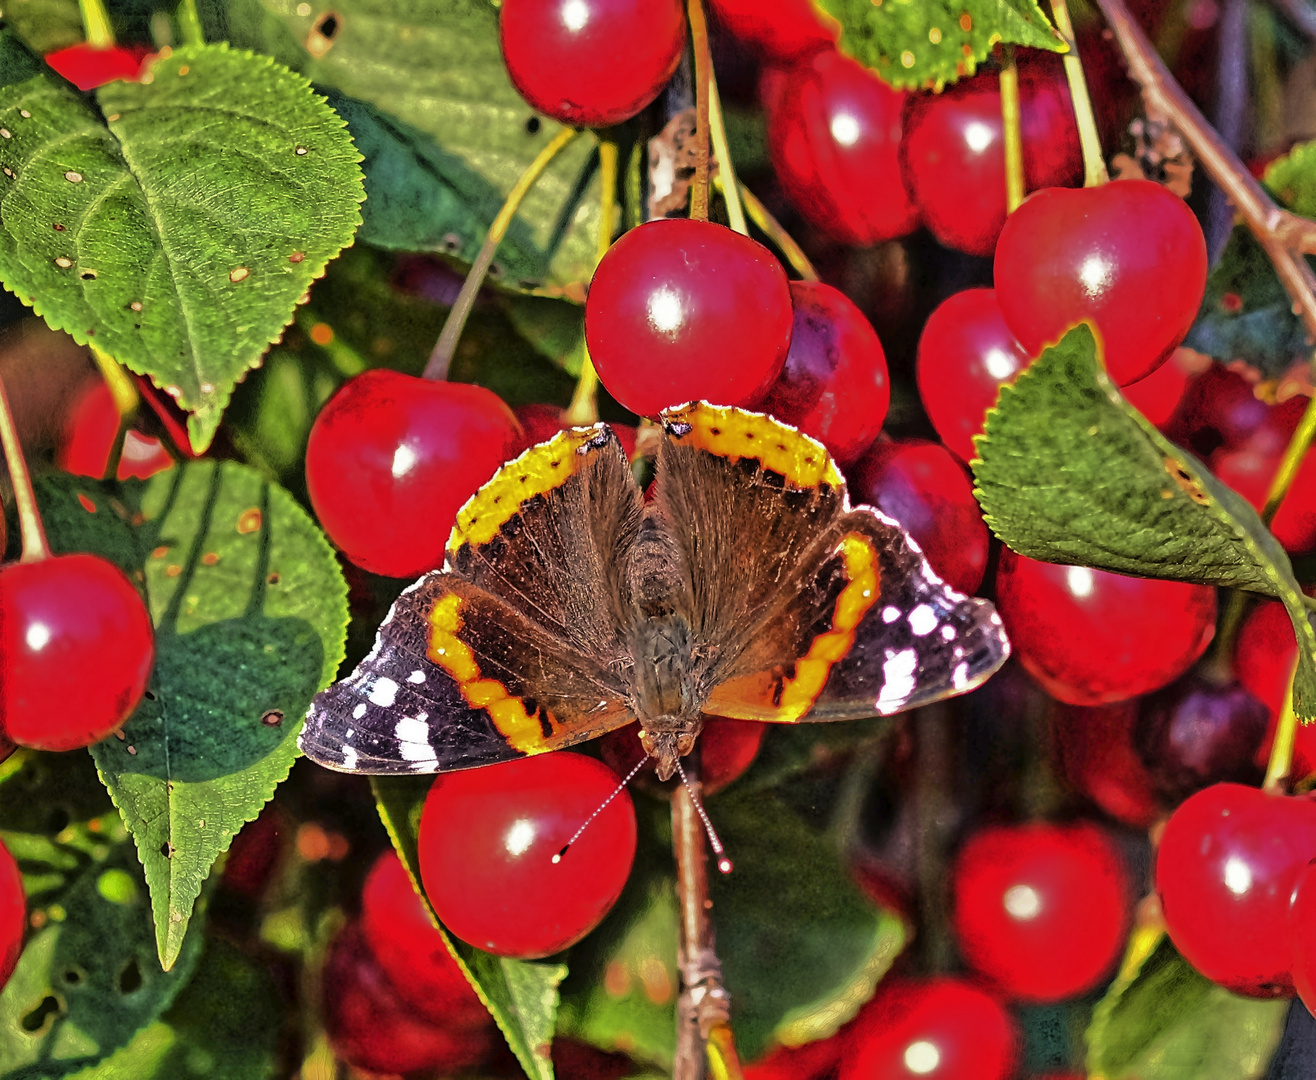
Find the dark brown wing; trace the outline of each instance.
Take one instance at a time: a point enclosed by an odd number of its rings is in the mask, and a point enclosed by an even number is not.
[[[403,593],[380,628],[375,647],[352,674],[315,697],[299,741],[306,755],[329,768],[350,772],[391,773],[447,771],[484,765],[574,745],[632,721],[626,686],[616,672],[569,650],[509,605],[452,574],[435,571]]]

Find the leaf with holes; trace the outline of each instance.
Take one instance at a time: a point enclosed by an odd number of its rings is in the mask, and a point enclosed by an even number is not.
[[[44,1080],[67,1076],[108,1057],[169,1007],[190,976],[200,949],[200,936],[195,934],[170,971],[162,971],[156,959],[146,884],[121,820],[113,811],[52,830],[27,831],[33,823],[23,819],[23,808],[14,804],[16,775],[0,786],[0,837],[20,863],[34,927],[15,971],[0,993],[0,1079],[5,1080]],[[27,785],[22,794],[39,802],[52,791]]]
[[[840,48],[897,88],[940,88],[945,84],[974,73],[977,64],[984,60],[998,41],[1061,52],[1066,49],[1035,0],[896,0],[883,4],[867,0],[816,0],[820,8],[841,23]]]
[[[109,738],[91,748],[98,769],[137,845],[150,890],[161,964],[169,969],[181,950],[194,903],[214,862],[244,823],[254,818],[292,766],[301,719],[313,695],[331,681],[342,658],[347,614],[346,587],[332,551],[317,527],[287,493],[251,469],[231,462],[196,461],[155,476],[147,483],[110,488],[75,477],[48,478],[38,493],[55,550],[84,550],[107,532],[78,529],[75,505],[86,516],[111,515],[124,519],[144,560],[144,585],[156,632],[156,660],[146,698],[122,729],[123,739]],[[122,558],[122,539],[104,554]]]
[[[549,1055],[558,1005],[558,986],[568,971],[564,965],[515,960],[494,956],[445,934],[446,939],[466,975],[489,1010],[530,1080],[553,1080],[553,1067]],[[413,883],[419,882],[418,831],[420,816],[433,777],[371,777],[379,814]],[[426,909],[436,926],[443,930],[426,899]]]
[[[539,151],[563,128],[533,111],[511,85],[500,54],[496,8],[485,0],[417,0],[402,7],[390,0],[319,0],[309,5],[277,0],[216,0],[210,21],[215,35],[267,53],[348,99],[333,98],[365,157],[368,199],[360,238],[383,247],[441,252],[471,263],[508,192]],[[581,302],[594,266],[601,210],[593,136],[586,133],[563,151],[529,192],[499,249],[495,281],[509,288],[563,295]]]
[[[359,159],[341,120],[298,76],[269,60],[220,45],[179,49],[152,66],[149,84],[115,81],[97,91],[100,112],[37,60],[6,27],[0,38],[0,281],[57,328],[96,345],[132,370],[148,375],[189,412],[189,438],[197,451],[209,445],[235,383],[251,368],[292,317],[296,302],[353,235],[363,194]]]
[[[1124,399],[1104,371],[1097,339],[1088,324],[1079,324],[1047,350],[1010,385],[1003,386],[996,408],[988,412],[985,433],[976,438],[978,457],[971,463],[985,520],[996,536],[1019,553],[1049,562],[1085,565],[1121,573],[1235,588],[1275,597],[1284,603],[1298,636],[1299,661],[1294,682],[1294,710],[1303,720],[1316,720],[1316,635],[1287,555],[1246,500],[1215,479],[1200,462],[1167,440]]]

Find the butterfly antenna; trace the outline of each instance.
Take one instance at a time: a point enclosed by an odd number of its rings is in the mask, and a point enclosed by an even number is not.
[[[587,828],[620,793],[625,790],[629,783],[649,760],[647,755],[641,759],[603,802],[595,809],[561,849],[553,856],[551,861],[555,864],[559,863],[568,850],[584,832]]]
[[[732,871],[733,865],[730,859],[726,857],[724,847],[714,829],[710,819],[705,810],[691,782],[687,776],[678,759],[675,763],[677,771],[691,798],[694,807],[704,827],[711,846],[718,859],[717,865],[720,872],[726,875]]]

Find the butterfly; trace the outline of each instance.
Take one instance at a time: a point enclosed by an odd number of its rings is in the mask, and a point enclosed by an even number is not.
[[[642,745],[665,781],[694,746],[706,714],[775,723],[847,720],[888,714],[968,691],[999,669],[1011,648],[991,603],[956,593],[932,572],[917,546],[897,524],[870,506],[850,506],[844,479],[821,443],[765,415],[696,401],[662,413],[653,501],[647,504],[615,433],[605,424],[566,430],[506,464],[461,508],[447,544],[445,564],[403,591],[380,627],[375,645],[353,673],[314,698],[299,739],[306,756],[334,770],[381,774],[439,772],[475,767],[568,747],[638,720]]]

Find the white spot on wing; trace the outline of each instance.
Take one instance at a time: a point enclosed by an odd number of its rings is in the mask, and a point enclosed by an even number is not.
[[[369,707],[363,702],[356,705],[353,710],[353,718],[359,720],[364,717]]]
[[[414,684],[419,684],[425,682],[425,677],[424,672],[418,669],[411,672],[407,679],[408,682]]]
[[[957,631],[954,625],[949,623],[941,627],[941,636],[946,641],[951,641],[956,637]]]
[[[883,609],[882,616],[884,622],[889,624],[899,619],[901,613],[900,609],[894,606],[888,606]]]
[[[388,708],[394,705],[399,687],[395,681],[386,677],[379,677],[368,694],[368,699],[371,703],[384,708]]]
[[[968,662],[961,662],[954,670],[952,677],[952,685],[957,691],[966,687],[968,679]]]
[[[355,769],[357,764],[357,753],[354,747],[345,744],[342,749],[343,761],[344,768],[349,769]]]
[[[939,621],[936,613],[930,605],[920,604],[912,610],[909,616],[909,622],[913,633],[917,636],[924,636],[932,632],[937,626]]]
[[[427,722],[427,714],[422,713],[416,717],[403,717],[397,721],[394,733],[399,742],[399,752],[405,760],[415,763],[431,763],[437,760],[434,748],[429,741],[430,730]]]
[[[889,650],[883,666],[884,683],[876,705],[879,712],[885,714],[896,711],[913,694],[916,684],[915,674],[918,664],[918,654],[916,649],[910,648],[899,651]]]

